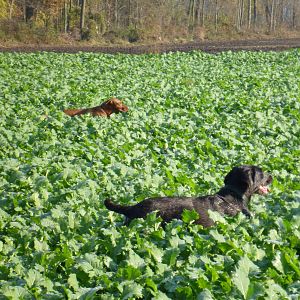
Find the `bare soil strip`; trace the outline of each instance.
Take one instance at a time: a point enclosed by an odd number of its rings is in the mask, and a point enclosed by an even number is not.
[[[11,47],[0,46],[0,52],[51,52],[66,53],[89,52],[98,52],[114,54],[117,53],[138,54],[151,53],[161,53],[181,51],[182,52],[187,52],[195,50],[198,50],[210,53],[216,53],[226,51],[239,51],[243,50],[250,51],[282,51],[293,48],[300,48],[300,38],[294,38],[292,39],[281,39],[259,40],[247,40],[225,41],[207,41],[183,43],[182,44],[174,43],[168,43],[127,46],[78,46],[66,45],[62,46],[34,45],[30,45]]]

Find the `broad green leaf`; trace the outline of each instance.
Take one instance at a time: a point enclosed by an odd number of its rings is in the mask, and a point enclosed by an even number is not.
[[[147,287],[148,287],[154,291],[155,292],[159,291],[158,290],[158,288],[154,281],[150,278],[146,278],[145,282]]]
[[[176,234],[176,236],[172,236],[169,241],[170,242],[170,246],[173,248],[178,247],[181,245],[184,245],[185,244],[184,240],[180,239]]]
[[[9,299],[16,300],[21,299],[25,299],[28,297],[30,297],[30,293],[23,287],[19,286],[5,286],[2,291],[3,295]]]
[[[254,267],[255,268],[256,266],[245,256],[239,260],[239,261],[235,271],[233,274],[233,282],[243,296],[244,299],[246,299],[250,282],[249,275],[250,270]]]
[[[26,275],[25,278],[25,280],[29,288],[31,288],[35,285],[38,284],[38,283],[42,278],[41,274],[37,271],[33,269],[30,269]]]
[[[250,281],[248,275],[249,274],[244,271],[246,270],[238,269],[237,269],[234,274],[233,277],[233,282],[243,296],[244,300],[245,299],[247,294]]]
[[[284,253],[284,258],[287,263],[292,270],[300,277],[300,264],[298,258],[297,260],[297,256],[296,252],[294,252],[290,250],[289,250]]]
[[[247,295],[246,299],[252,300],[257,299],[259,297],[263,297],[264,295],[264,290],[265,292],[264,286],[260,283],[256,282],[252,283],[252,281],[249,286]]]
[[[49,246],[46,241],[39,241],[36,239],[34,239],[34,246],[35,250],[39,251],[43,251],[41,252],[49,250]]]
[[[171,248],[173,249],[169,249],[166,251],[163,259],[166,264],[171,266],[175,264],[177,260],[177,258],[180,252],[180,250],[176,248]]]
[[[145,263],[144,259],[141,258],[138,254],[131,250],[129,252],[128,259],[126,260],[128,264],[136,268],[141,267],[145,265]]]
[[[210,230],[210,234],[217,242],[222,243],[226,243],[226,241],[225,237],[216,230]]]
[[[77,280],[76,274],[72,273],[71,275],[70,273],[68,280],[68,284],[76,291],[78,290],[79,286],[79,284]]]
[[[187,223],[191,223],[198,219],[199,218],[199,214],[194,210],[184,210],[182,214],[182,218],[183,222]]]
[[[218,222],[223,224],[227,224],[227,221],[225,219],[221,214],[216,211],[208,210],[209,217],[215,222]]]
[[[268,280],[267,283],[267,288],[265,291],[266,295],[266,299],[271,300],[271,299],[273,300],[285,298],[287,297],[287,293],[286,292],[281,286],[277,284],[272,280]]]
[[[134,282],[127,281],[122,284],[123,288],[123,293],[122,291],[121,299],[124,300],[132,298],[139,298],[143,296],[142,294],[143,288],[142,286]]]
[[[151,299],[156,300],[169,300],[173,298],[170,298],[164,293],[160,291],[157,293],[156,292],[156,296]]]
[[[101,286],[97,286],[97,287],[85,289],[83,291],[79,298],[81,300],[91,300],[95,298],[98,291],[101,290],[102,287]]]
[[[68,217],[68,224],[70,228],[70,229],[74,229],[75,225],[75,214],[73,212],[69,212]]]
[[[202,292],[197,295],[197,300],[212,300],[214,299],[212,294],[211,293],[208,289],[204,289]]]
[[[161,249],[154,244],[152,244],[152,245],[146,248],[149,253],[155,260],[155,261],[159,263],[162,262],[163,253],[163,249]]]
[[[278,252],[276,252],[275,258],[272,263],[275,268],[281,273],[284,273],[284,269],[281,258],[281,254],[278,250]]]
[[[274,244],[282,244],[282,241],[279,235],[278,236],[278,232],[274,229],[271,229],[269,232],[268,238],[269,236],[268,242]]]

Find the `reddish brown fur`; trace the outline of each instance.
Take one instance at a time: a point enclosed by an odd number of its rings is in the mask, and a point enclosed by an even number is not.
[[[79,115],[90,113],[93,116],[97,116],[108,117],[113,113],[126,112],[128,111],[128,107],[122,103],[122,101],[116,98],[111,98],[100,105],[95,107],[83,109],[68,109],[64,110],[64,113],[72,117]]]

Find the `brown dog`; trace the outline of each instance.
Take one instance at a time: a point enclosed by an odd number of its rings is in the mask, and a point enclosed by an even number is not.
[[[68,109],[64,110],[64,113],[72,117],[79,115],[90,113],[93,117],[94,116],[111,117],[109,116],[113,113],[126,112],[128,111],[128,107],[122,103],[119,99],[115,98],[111,98],[100,105],[95,107],[83,109]]]

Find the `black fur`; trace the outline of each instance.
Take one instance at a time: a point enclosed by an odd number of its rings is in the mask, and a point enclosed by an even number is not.
[[[105,200],[105,205],[108,209],[124,215],[130,220],[137,218],[143,218],[149,213],[153,211],[157,211],[159,216],[163,219],[164,222],[168,222],[174,219],[181,219],[182,212],[186,209],[189,210],[194,210],[199,214],[199,218],[196,223],[208,227],[215,223],[209,217],[208,210],[216,211],[223,215],[234,216],[240,212],[244,213],[248,217],[252,217],[248,209],[248,204],[253,194],[260,193],[260,187],[265,187],[272,182],[272,176],[263,172],[261,168],[254,166],[243,165],[245,166],[234,167],[226,176],[224,180],[225,185],[214,195],[199,197],[168,197],[152,198],[146,199],[135,205],[131,206],[124,206],[111,202],[109,199]]]

